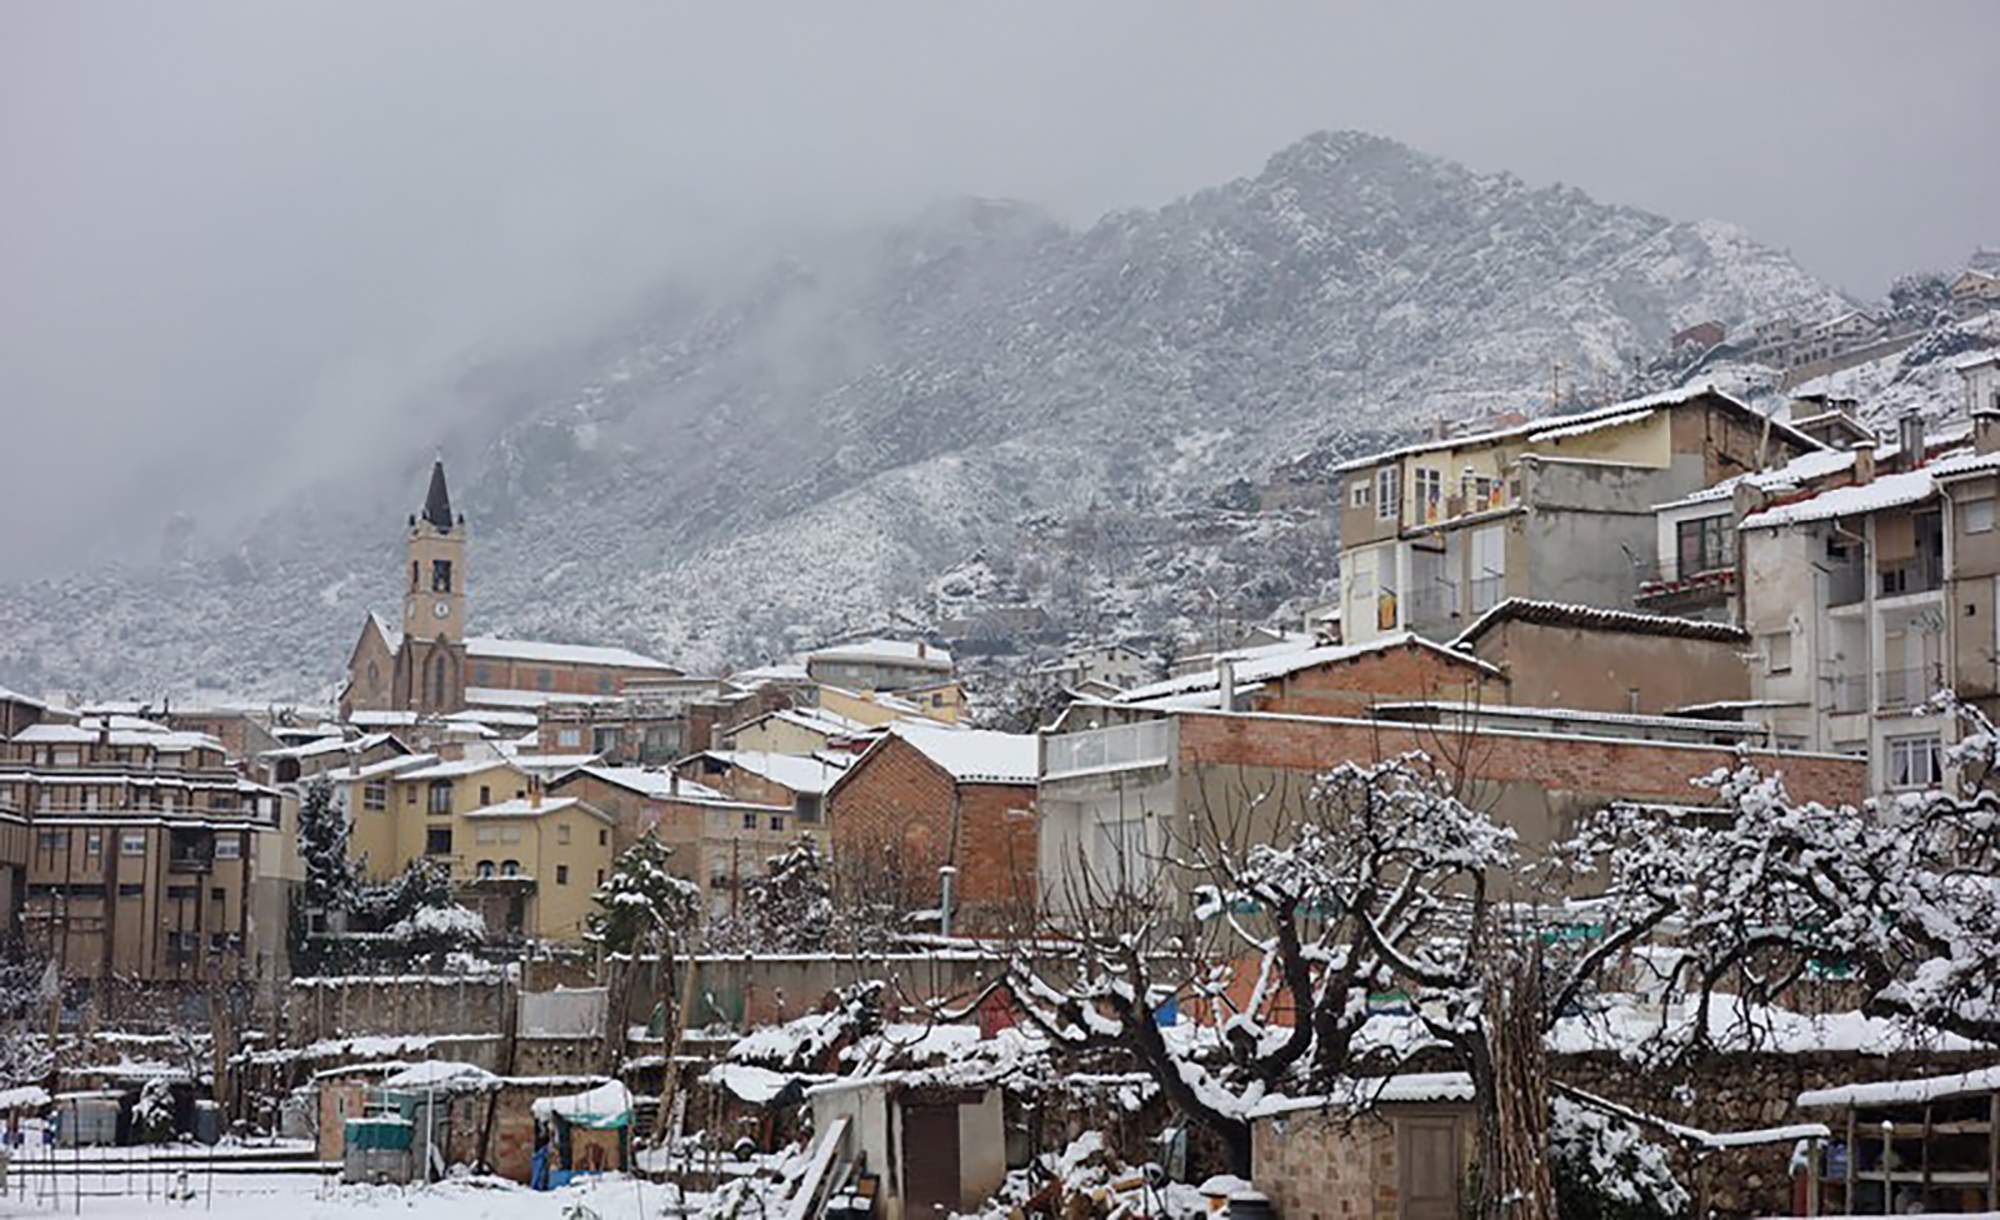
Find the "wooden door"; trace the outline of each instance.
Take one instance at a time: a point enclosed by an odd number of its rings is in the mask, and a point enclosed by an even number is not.
[[[1458,1122],[1449,1116],[1435,1117],[1408,1117],[1398,1120],[1396,1130],[1401,1220],[1456,1220],[1460,1213],[1461,1154]]]
[[[958,1107],[954,1104],[921,1104],[902,1107],[904,1220],[938,1220],[947,1213],[961,1209]]]

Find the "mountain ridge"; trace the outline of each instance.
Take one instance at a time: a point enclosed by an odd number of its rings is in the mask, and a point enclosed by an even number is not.
[[[722,288],[662,295],[651,312],[603,328],[574,387],[487,424],[471,420],[451,462],[452,488],[473,523],[472,614],[480,630],[627,644],[705,667],[754,662],[853,628],[923,628],[994,605],[1040,605],[1061,632],[1179,634],[1222,613],[1248,620],[1322,596],[1332,570],[1331,514],[1308,482],[1275,495],[1273,475],[1405,434],[1433,419],[1548,403],[1551,366],[1600,397],[1642,388],[1635,370],[1675,330],[1694,321],[1837,311],[1842,296],[1726,222],[1685,222],[1458,165],[1364,132],[1319,132],[1275,152],[1259,173],[1070,229],[1029,203],[963,198],[919,210],[903,222],[775,256]],[[414,481],[398,502],[362,493],[310,513],[301,501],[237,542],[151,565],[107,567],[0,589],[0,682],[107,694],[204,688],[251,695],[319,695],[332,683],[366,607],[393,601],[401,516],[421,498]],[[985,565],[978,604],[952,603],[936,586],[973,554]]]

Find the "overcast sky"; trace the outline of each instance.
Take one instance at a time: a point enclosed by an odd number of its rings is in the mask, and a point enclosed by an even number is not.
[[[20,3],[0,7],[0,465],[10,504],[39,507],[0,515],[0,562],[16,572],[51,561],[49,541],[104,537],[81,503],[220,513],[279,495],[360,435],[398,453],[394,411],[473,351],[579,327],[664,270],[724,256],[773,226],[902,215],[941,195],[967,192],[1031,199],[1080,224],[1113,207],[1150,204],[1257,169],[1270,153],[1315,128],[1363,128],[1457,160],[1677,216],[1729,218],[1851,292],[1875,296],[1899,270],[1956,264],[1978,242],[2000,243],[2000,157],[1995,156],[2000,3],[1295,5],[1052,3],[1046,5],[535,3]]]

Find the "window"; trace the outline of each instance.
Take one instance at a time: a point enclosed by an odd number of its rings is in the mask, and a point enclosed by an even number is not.
[[[580,728],[563,728],[558,731],[558,743],[560,748],[580,748],[582,739]]]
[[[608,846],[608,830],[601,828],[598,831],[598,846]]]
[[[568,865],[559,863],[556,867],[556,884],[561,885],[568,885]]]
[[[497,828],[482,826],[475,830],[475,843],[482,845],[489,845],[501,841]]]
[[[433,815],[449,814],[452,808],[452,783],[447,780],[435,780],[430,783],[428,790],[428,812]]]
[[[608,675],[599,675],[596,680],[596,686],[599,693],[606,694],[612,693],[614,686],[612,677]]]
[[[121,836],[120,855],[128,857],[143,857],[146,853],[146,837],[144,832],[126,832]]]
[[[411,559],[410,588],[413,593],[419,589],[420,569],[419,560]]]
[[[364,810],[375,811],[385,811],[387,803],[387,783],[382,780],[370,780],[363,783],[362,804]]]
[[[553,680],[552,670],[544,668],[537,671],[536,680],[537,688],[542,691],[552,690]]]
[[[605,882],[605,871],[601,868],[596,871],[596,883],[599,888],[602,888]]]
[[[795,796],[794,816],[801,822],[818,822],[820,815],[820,798],[818,794],[800,793]]]
[[[558,824],[556,837],[557,843],[566,845],[571,842],[572,827],[567,823]]]
[[[1683,579],[1699,573],[1731,568],[1735,566],[1735,531],[1731,528],[1732,520],[1729,516],[1715,516],[1676,523],[1676,579]]]
[[[782,832],[784,827],[782,815],[772,815],[770,818],[770,829],[774,832]]]
[[[500,876],[504,878],[517,878],[521,875],[519,861],[510,859],[502,862],[500,869]]]
[[[216,838],[215,845],[214,858],[218,860],[236,860],[241,858],[242,839],[238,835],[221,835]]]
[[[1421,523],[1434,522],[1442,517],[1442,473],[1436,469],[1418,468],[1414,474],[1414,484],[1417,520]]]
[[[480,785],[479,805],[482,808],[489,806],[492,802],[490,786],[486,785]]]
[[[742,815],[742,828],[745,830],[755,830],[757,823],[755,813],[747,812]]]
[[[427,855],[448,855],[452,852],[453,833],[450,827],[434,827],[427,830],[425,850]]]
[[[495,874],[495,864],[489,860],[478,861],[474,874],[480,879],[492,879]]]
[[[608,756],[616,754],[620,746],[621,729],[615,725],[593,728],[591,750],[595,753]]]
[[[1467,503],[1466,512],[1481,512],[1489,510],[1495,506],[1496,481],[1491,476],[1468,476],[1462,494]]]
[[[1767,634],[1764,638],[1764,653],[1767,673],[1775,675],[1789,673],[1792,667],[1792,636],[1790,631]]]
[[[417,793],[416,788],[412,787],[405,790],[405,803],[408,805],[414,805],[417,800]]]
[[[210,897],[213,902],[225,902],[227,897],[226,890],[221,887],[215,887],[211,889]]]
[[[1965,533],[1978,533],[1989,532],[1994,528],[1995,514],[1995,500],[1991,497],[1967,500],[1962,507]]]
[[[43,830],[38,833],[38,849],[47,852],[66,851],[69,843],[68,832],[59,830]]]
[[[1927,788],[1936,786],[1941,780],[1941,750],[1939,737],[1934,734],[1922,734],[1888,738],[1889,755],[1888,785],[1893,788]]]
[[[93,829],[85,831],[85,850],[87,855],[96,856],[101,855],[103,851],[103,831]]]
[[[451,561],[442,559],[435,559],[432,563],[432,592],[441,593],[450,593],[452,586]]]
[[[477,664],[474,670],[474,680],[476,685],[483,687],[491,686],[491,671],[490,666],[483,664]]]
[[[1400,506],[1401,486],[1401,470],[1397,465],[1380,468],[1376,473],[1376,515],[1378,520],[1395,520]]]
[[[1371,490],[1371,484],[1366,480],[1359,480],[1350,485],[1350,507],[1357,509],[1366,509],[1372,501]]]

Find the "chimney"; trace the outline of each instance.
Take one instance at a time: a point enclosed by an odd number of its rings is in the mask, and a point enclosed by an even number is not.
[[[1217,659],[1217,672],[1220,710],[1233,711],[1235,707],[1235,669],[1233,660],[1226,657]]]
[[[670,768],[668,772],[669,778],[669,794],[671,798],[679,798],[681,778],[676,770]]]
[[[1898,419],[1899,470],[1913,470],[1922,465],[1925,459],[1926,440],[1923,417],[1917,410],[1910,410],[1903,413]]]
[[[924,659],[927,655],[927,646],[925,641],[920,639],[916,641],[916,656],[920,659]]]
[[[2000,402],[1993,405],[1976,408],[1972,414],[1974,449],[1980,454],[2000,453]]]
[[[1854,485],[1865,485],[1873,482],[1875,475],[1875,456],[1876,442],[1872,439],[1864,439],[1854,443],[1850,448],[1855,455],[1853,481]]]
[[[1446,417],[1440,415],[1433,420],[1431,428],[1432,439],[1441,441],[1449,439],[1451,435],[1451,426]]]
[[[529,773],[527,785],[529,809],[539,810],[542,805],[543,794],[541,776],[536,773]]]

